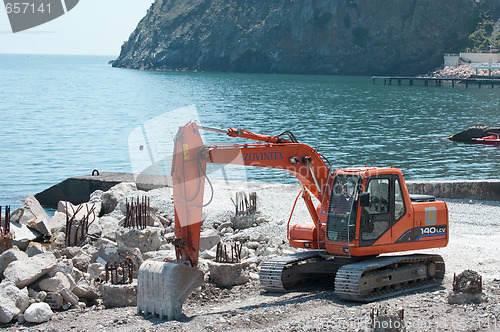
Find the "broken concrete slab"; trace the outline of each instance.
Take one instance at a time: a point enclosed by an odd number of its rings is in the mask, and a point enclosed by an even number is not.
[[[52,233],[59,232],[65,232],[67,218],[65,214],[61,212],[56,211],[52,217],[53,218],[50,218],[48,223],[51,231]]]
[[[122,261],[123,259],[122,255],[119,253],[118,248],[116,244],[111,242],[109,243],[104,243],[100,245],[96,253],[95,252],[90,261],[92,263],[98,263],[104,266],[108,263],[113,263]]]
[[[15,261],[10,263],[4,272],[4,276],[9,280],[14,282],[18,288],[22,288],[30,284],[51,271],[57,266],[57,258],[51,253],[45,253],[34,256],[22,261]]]
[[[16,247],[13,247],[0,255],[0,276],[2,276],[4,271],[11,262],[16,261],[21,261],[26,260],[28,259],[28,255],[24,252],[20,250]]]
[[[79,299],[96,300],[96,299],[101,298],[101,293],[99,289],[95,286],[90,284],[84,280],[80,280],[72,291]]]
[[[243,269],[244,265],[241,263],[227,263],[209,262],[208,265],[210,272],[210,279],[219,286],[228,288],[237,285],[243,284],[249,281],[249,277],[247,272]]]
[[[29,306],[24,313],[24,318],[27,322],[36,323],[40,323],[45,322],[50,320],[53,315],[53,313],[49,305],[49,304],[43,302],[39,303],[34,303]]]
[[[42,245],[35,243],[30,243],[26,249],[26,255],[27,253],[28,257],[32,257],[39,254],[47,252],[46,251],[46,250]]]
[[[31,241],[34,241],[42,237],[42,234],[28,226],[24,224],[16,223],[11,222],[10,229],[14,237],[13,240],[13,245],[17,246],[20,249],[24,251],[27,247]]]
[[[151,251],[155,251],[159,249],[162,243],[161,234],[162,229],[153,227],[148,227],[145,229],[140,230],[136,229],[128,229],[122,228],[117,231],[116,240],[118,247],[131,248],[138,248],[143,253]]]
[[[68,288],[68,290],[71,286],[71,285],[66,275],[61,272],[57,272],[54,277],[46,278],[44,279],[39,282],[39,288],[44,291],[51,292],[58,292],[64,288]]]
[[[102,200],[102,213],[107,214],[112,212],[124,198],[136,192],[137,192],[137,185],[133,182],[124,182],[116,185],[111,188],[107,191],[103,193],[101,198]]]
[[[123,285],[114,285],[105,283],[100,285],[100,289],[102,296],[103,301],[103,305],[108,308],[113,307],[135,306],[137,303],[137,284],[135,283]]]
[[[208,229],[203,231],[200,235],[199,250],[201,252],[205,250],[208,250],[212,248],[219,243],[221,239],[216,230],[212,229]]]
[[[34,196],[30,195],[24,200],[23,206],[12,213],[11,220],[12,223],[18,223],[22,224],[27,225],[36,230],[43,235],[50,236],[50,228],[48,222],[50,218],[49,217],[38,201]]]
[[[29,299],[28,292],[27,288],[20,289],[12,282],[7,280],[3,280],[0,284],[0,323],[6,323],[10,322],[13,318],[23,312],[29,305]]]

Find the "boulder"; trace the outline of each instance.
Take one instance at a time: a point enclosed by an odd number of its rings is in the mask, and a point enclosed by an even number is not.
[[[105,265],[104,265],[100,263],[90,263],[88,267],[87,272],[90,276],[90,279],[93,280],[97,278],[100,278],[101,276],[105,271]]]
[[[57,260],[52,253],[45,253],[34,256],[22,261],[14,261],[4,270],[4,276],[15,283],[17,287],[22,288],[30,284],[51,271],[57,266]]]
[[[29,306],[24,313],[24,318],[27,322],[36,323],[40,323],[45,322],[50,320],[53,315],[53,313],[49,305],[49,304],[43,302],[39,303],[34,303]]]
[[[101,239],[104,238],[114,241],[116,241],[116,235],[117,231],[122,228],[119,225],[119,221],[118,219],[111,216],[104,216],[99,219],[99,223],[102,230],[101,235]]]
[[[80,270],[81,271],[86,271],[91,261],[91,256],[87,255],[87,254],[83,252],[79,255],[75,256],[72,260],[73,266]]]
[[[103,305],[108,308],[113,307],[135,306],[137,303],[137,286],[135,283],[131,284],[121,285],[114,285],[105,283],[100,285],[100,289],[102,296],[103,301]]]
[[[249,278],[248,274],[243,270],[243,264],[239,263],[225,263],[209,262],[208,265],[210,273],[210,278],[213,282],[219,286],[229,288],[235,285],[239,285],[248,282]]]
[[[20,289],[13,283],[7,280],[5,280],[0,283],[0,323],[6,323],[10,322],[13,318],[23,312],[29,305],[29,299],[28,292],[27,288]]]
[[[220,242],[220,236],[218,235],[216,230],[212,229],[208,229],[201,232],[200,236],[199,249],[200,252],[211,249],[212,248]]]
[[[43,235],[47,236],[51,235],[49,224],[49,217],[38,201],[34,196],[30,195],[24,200],[23,206],[12,213],[11,222],[16,223],[27,225],[34,229]]]
[[[20,249],[25,251],[30,242],[34,241],[42,237],[42,234],[34,229],[24,224],[18,223],[12,223],[11,221],[10,229],[12,233],[14,238],[12,243]]]
[[[116,240],[119,248],[138,248],[143,253],[150,251],[155,251],[159,249],[161,245],[161,229],[153,227],[149,227],[141,230],[135,229],[127,229],[123,228],[117,231]]]
[[[4,271],[11,262],[16,261],[21,261],[26,260],[28,259],[28,255],[24,252],[18,249],[17,247],[13,247],[13,248],[6,251],[0,255],[0,276],[2,276]]]
[[[96,287],[90,284],[84,280],[81,280],[75,287],[72,291],[76,296],[81,299],[94,300],[102,297],[99,289]]]
[[[61,250],[61,254],[65,256],[70,259],[74,258],[74,257],[79,255],[83,253],[83,249],[80,247],[67,247]]]
[[[67,279],[69,280],[70,284],[74,284],[75,276],[73,268],[74,268],[73,263],[71,259],[59,259],[56,268],[49,273],[48,275],[49,277],[53,277],[58,273],[60,272],[64,274]]]
[[[454,141],[472,141],[472,138],[479,138],[490,135],[493,133],[500,133],[500,127],[490,127],[482,125],[478,125],[476,126],[470,127],[458,133],[447,138]]]
[[[117,206],[120,201],[125,199],[125,197],[129,196],[137,191],[137,185],[133,182],[124,182],[114,186],[107,191],[103,193],[101,197],[102,203],[102,213],[105,214],[111,213]]]
[[[71,286],[71,285],[66,275],[61,272],[57,272],[54,277],[42,279],[39,283],[39,288],[42,290],[49,292],[58,292],[64,288],[68,288],[68,290]]]
[[[36,255],[41,254],[46,252],[46,250],[42,245],[35,243],[30,243],[26,249],[26,255],[27,253],[28,257],[32,257]]]
[[[65,232],[67,218],[65,214],[61,212],[56,211],[52,217],[49,221],[49,225],[51,232],[55,233],[56,232]]]
[[[99,247],[97,251],[91,258],[90,263],[98,263],[104,266],[108,263],[113,263],[122,261],[123,259],[122,255],[119,254],[118,248],[116,244],[110,241],[109,243],[102,243]]]

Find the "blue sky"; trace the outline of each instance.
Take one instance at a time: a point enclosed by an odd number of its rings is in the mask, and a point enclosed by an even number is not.
[[[0,53],[45,54],[70,54],[93,55],[110,55],[117,56],[120,52],[121,45],[127,40],[154,0],[80,0],[75,7],[64,15],[42,25],[21,32],[13,33],[2,1],[0,9]]]

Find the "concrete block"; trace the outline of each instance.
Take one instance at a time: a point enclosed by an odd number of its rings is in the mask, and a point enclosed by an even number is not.
[[[237,285],[243,284],[248,282],[249,278],[248,274],[243,270],[243,264],[239,263],[225,263],[209,262],[208,265],[210,272],[210,279],[219,286],[228,288]]]
[[[4,272],[4,276],[15,283],[17,287],[22,288],[30,284],[51,271],[57,266],[57,260],[52,253],[45,253],[34,256],[22,261],[15,261],[8,265]]]
[[[16,247],[12,247],[14,248],[8,250],[4,252],[0,255],[0,276],[2,276],[4,271],[11,262],[16,261],[21,261],[26,260],[28,259],[28,255],[24,252],[20,250]]]
[[[5,280],[0,283],[0,323],[6,323],[10,322],[13,318],[23,312],[29,305],[29,299],[28,292],[27,288],[20,289],[13,283],[9,281]]]
[[[137,303],[137,284],[115,285],[105,283],[100,285],[100,290],[102,295],[103,305],[108,308],[113,307],[135,306]]]

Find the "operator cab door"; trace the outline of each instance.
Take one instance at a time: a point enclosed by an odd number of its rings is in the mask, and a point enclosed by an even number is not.
[[[365,193],[369,193],[369,205],[361,207],[359,234],[359,240],[360,246],[382,245],[391,243],[391,228],[394,223],[394,210],[395,194],[394,185],[397,175],[382,175],[369,178],[365,188]]]

